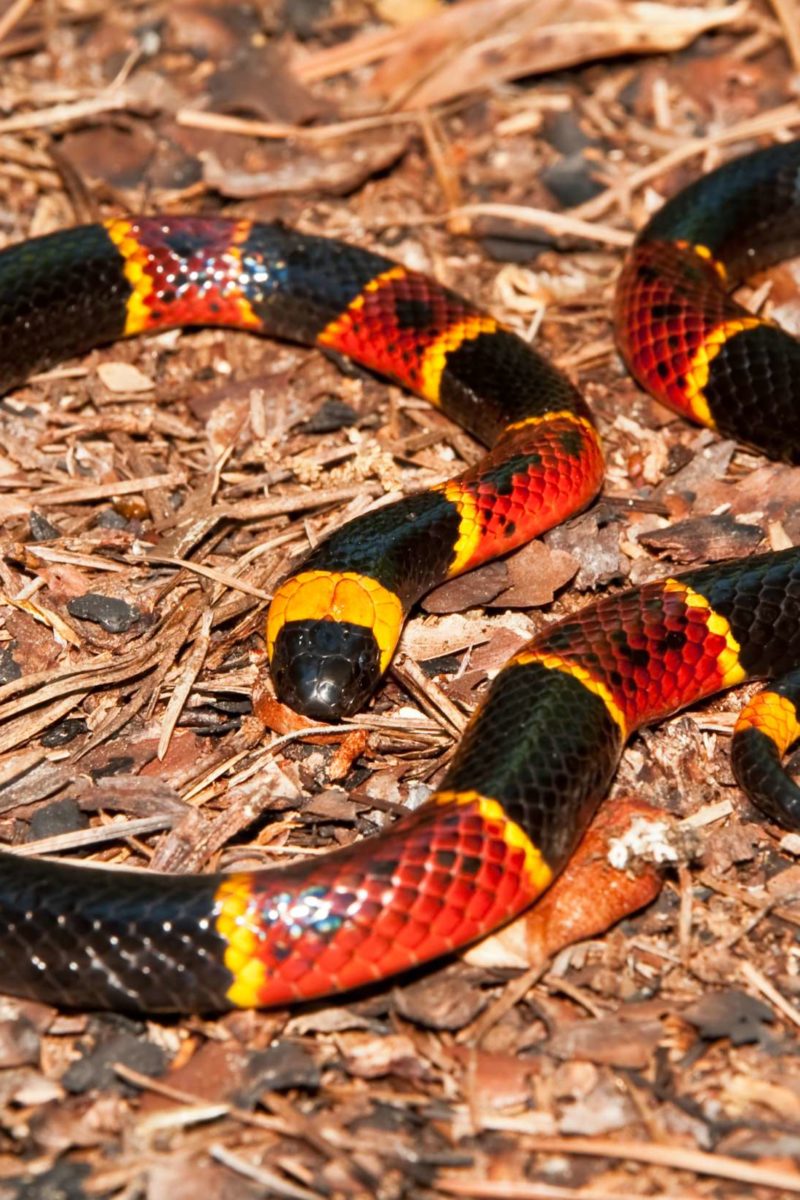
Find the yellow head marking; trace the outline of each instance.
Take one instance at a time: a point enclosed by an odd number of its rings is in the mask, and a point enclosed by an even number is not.
[[[400,635],[404,614],[400,598],[373,579],[353,572],[306,571],[289,578],[277,589],[270,606],[267,623],[267,646],[270,659],[280,629],[289,621],[328,620],[363,626],[372,629],[380,651],[380,668],[383,672],[388,665]]]

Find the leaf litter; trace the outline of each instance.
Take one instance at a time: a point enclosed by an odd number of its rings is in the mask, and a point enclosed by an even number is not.
[[[599,421],[609,462],[605,495],[593,510],[503,563],[436,590],[408,627],[398,662],[372,706],[342,730],[309,730],[273,701],[262,637],[266,601],[287,563],[358,510],[446,477],[480,450],[428,407],[361,373],[344,374],[316,353],[208,329],[117,345],[50,372],[0,401],[0,834],[17,851],[89,856],[106,865],[188,870],[279,864],[368,836],[429,794],[487,680],[528,636],[600,592],[661,575],[675,565],[790,544],[800,535],[797,473],[690,428],[636,391],[616,358],[608,315],[615,271],[632,233],[674,189],[763,134],[787,137],[798,129],[796,0],[746,6],[631,4],[613,0],[398,5],[352,0],[253,5],[15,1],[0,16],[0,238],[5,242],[130,209],[211,210],[289,223],[377,248],[462,290],[537,343],[579,381]],[[0,1007],[0,1197],[225,1197],[445,1197],[780,1196],[800,1193],[797,1052],[800,908],[796,841],[759,819],[733,785],[725,746],[737,700],[725,697],[638,738],[627,752],[605,820],[622,824],[652,805],[678,863],[665,877],[646,859],[613,874],[602,839],[575,867],[623,889],[634,912],[612,930],[588,892],[595,930],[555,890],[540,909],[452,964],[301,1011],[153,1021],[58,1011],[8,999]],[[750,294],[797,333],[797,273],[784,265]]]

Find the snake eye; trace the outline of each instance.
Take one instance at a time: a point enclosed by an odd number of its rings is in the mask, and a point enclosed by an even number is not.
[[[335,721],[356,711],[364,704],[380,677],[380,650],[372,630],[365,626],[322,619],[287,621],[277,634],[271,658],[272,676],[279,699],[297,711],[309,717],[326,721]]]

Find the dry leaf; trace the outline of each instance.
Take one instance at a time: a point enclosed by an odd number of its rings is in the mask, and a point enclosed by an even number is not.
[[[411,27],[402,47],[379,68],[372,80],[371,89],[389,97],[400,92],[403,108],[422,108],[439,104],[466,93],[517,78],[559,70],[582,63],[629,53],[659,53],[680,50],[706,31],[737,21],[748,8],[744,2],[713,10],[647,2],[623,3],[618,0],[574,0],[553,10],[540,4],[499,4],[494,0],[473,0]]]
[[[153,390],[154,382],[133,364],[118,361],[100,363],[97,368],[97,373],[103,385],[111,391],[117,393],[130,393],[137,394]]]

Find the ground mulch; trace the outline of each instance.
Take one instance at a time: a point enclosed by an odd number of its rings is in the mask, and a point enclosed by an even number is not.
[[[0,5],[0,245],[83,221],[132,211],[215,212],[274,220],[363,244],[437,276],[519,330],[576,379],[594,410],[609,460],[605,491],[591,510],[506,560],[439,589],[424,601],[372,706],[335,734],[311,739],[273,699],[265,668],[264,617],[271,590],[294,556],[384,496],[422,490],[481,454],[474,442],[419,399],[309,350],[221,330],[177,332],[104,348],[53,370],[0,399],[0,839],[18,850],[175,871],[283,864],[379,831],[434,786],[490,675],[533,633],[599,594],[696,564],[800,542],[800,473],[688,425],[640,393],[617,358],[609,316],[616,272],[633,233],[670,193],[732,154],[800,130],[800,8],[796,0],[637,4],[626,0],[266,0],[254,4],[16,0]],[[537,959],[510,936],[414,978],[295,1011],[152,1020],[69,1012],[12,999],[0,1001],[0,1200],[207,1200],[401,1198],[768,1200],[800,1193],[800,838],[764,821],[735,787],[726,750],[741,697],[728,695],[637,737],[627,750],[613,794],[660,810],[675,854],[666,874],[644,866],[646,905],[606,932],[550,943]],[[786,263],[741,289],[744,300],[800,334],[800,266]]]

